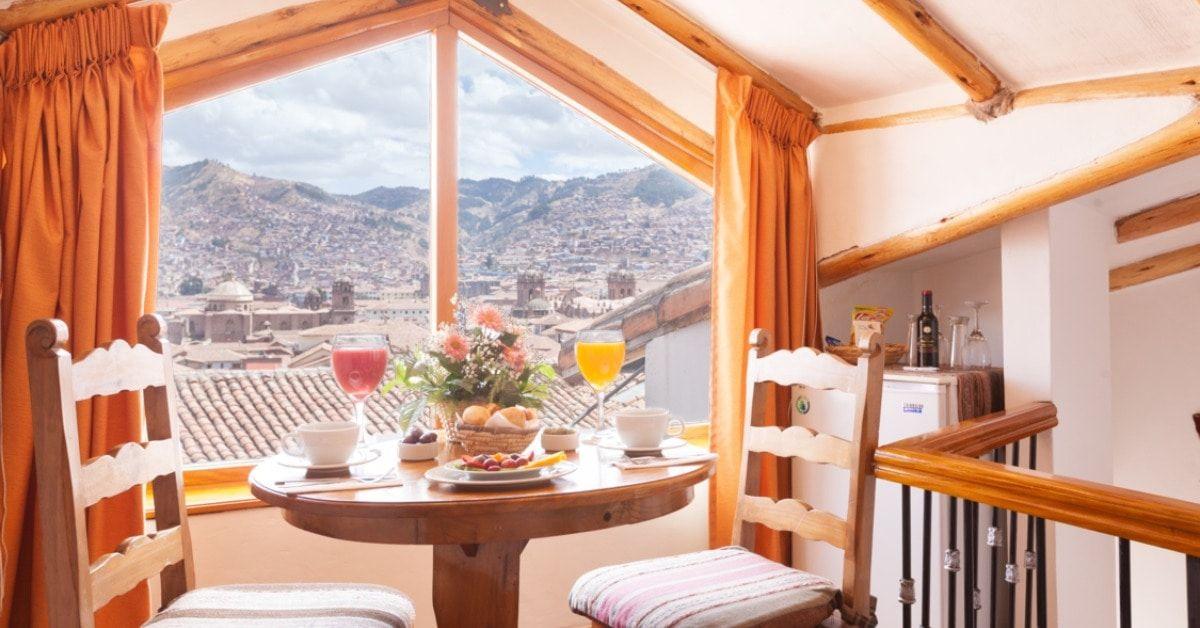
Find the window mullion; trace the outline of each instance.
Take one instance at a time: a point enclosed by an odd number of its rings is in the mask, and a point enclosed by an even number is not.
[[[457,30],[448,24],[434,28],[432,39],[432,72],[433,84],[431,103],[431,193],[430,284],[433,325],[453,319],[453,297],[457,290],[458,276],[457,268],[458,140],[457,119]]]

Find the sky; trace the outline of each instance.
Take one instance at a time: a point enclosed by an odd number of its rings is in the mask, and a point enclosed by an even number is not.
[[[168,113],[164,126],[164,163],[177,166],[203,159],[216,159],[251,174],[308,182],[337,193],[356,193],[380,186],[429,186],[430,37],[423,35],[338,60]],[[464,178],[541,176],[549,179],[588,176],[649,165],[651,159],[578,113],[502,67],[467,44],[459,42],[459,175]]]

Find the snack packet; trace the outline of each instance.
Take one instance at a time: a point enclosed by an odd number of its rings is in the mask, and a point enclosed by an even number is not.
[[[873,332],[882,334],[884,325],[893,315],[893,309],[885,306],[871,306],[857,305],[852,309],[852,323],[850,341],[851,346],[857,346],[858,339],[860,334],[867,335]]]

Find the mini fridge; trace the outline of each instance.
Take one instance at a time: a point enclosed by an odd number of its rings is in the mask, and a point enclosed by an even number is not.
[[[931,431],[958,422],[958,379],[949,373],[921,373],[890,369],[884,374],[879,443],[884,444]],[[878,599],[877,612],[880,626],[901,626],[901,606],[898,601],[901,576],[901,491],[899,485],[884,481],[877,481],[872,568],[872,595]],[[815,508],[845,518],[849,485],[849,472],[834,466],[795,461],[792,466],[793,496]],[[794,387],[792,397],[792,423],[848,439],[853,437],[853,426],[837,417],[851,416],[853,397],[843,392]],[[948,499],[936,495],[933,500],[931,535],[931,626],[946,626],[942,601],[945,596],[942,557],[948,538],[942,532],[947,529]],[[794,535],[793,562],[797,568],[830,578],[840,585],[843,567],[841,550],[823,543],[803,540]],[[912,570],[917,597],[920,597],[922,491],[913,489],[911,498],[912,514]],[[919,602],[913,607],[914,625],[919,625]]]

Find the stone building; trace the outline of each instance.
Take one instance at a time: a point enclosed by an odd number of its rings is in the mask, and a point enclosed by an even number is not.
[[[333,284],[332,301],[329,307],[320,306],[316,309],[299,308],[289,303],[272,301],[256,301],[254,295],[242,282],[230,279],[221,283],[210,292],[202,297],[203,307],[182,309],[168,315],[168,336],[172,342],[179,344],[186,340],[225,343],[245,342],[253,335],[273,330],[277,332],[308,329],[326,324],[342,324],[355,322],[354,284],[347,280],[341,280]]]
[[[625,270],[617,270],[607,274],[607,298],[610,300],[618,300],[633,297],[636,293],[636,279],[632,272]]]
[[[545,298],[546,283],[544,275],[539,271],[530,270],[521,272],[518,276],[517,281],[517,293],[516,308],[525,309],[534,299]]]

